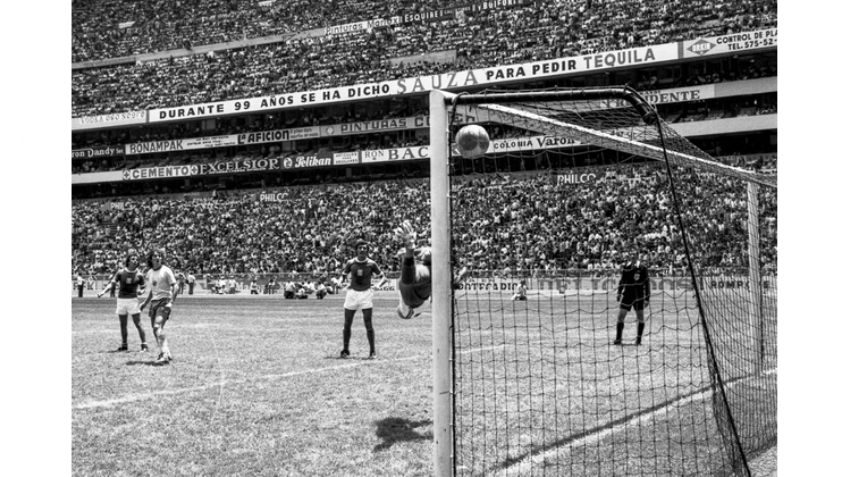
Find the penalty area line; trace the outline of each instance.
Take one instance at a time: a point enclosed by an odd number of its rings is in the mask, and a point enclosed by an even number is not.
[[[206,384],[191,387],[132,394],[117,398],[79,403],[72,406],[72,410],[84,410],[102,408],[164,396],[203,391],[215,388],[221,388],[230,384],[243,384],[258,380],[267,380],[278,379],[329,372],[372,364],[404,362],[431,358],[427,355],[418,355],[388,360],[371,361],[366,360],[335,366],[297,371],[287,373],[263,375],[252,379],[244,379],[230,380],[222,379]],[[490,346],[461,351],[460,354],[483,351],[503,346],[506,344]]]
[[[419,355],[384,361],[371,361],[365,360],[342,365],[296,371],[279,374],[269,374],[250,379],[220,380],[205,384],[191,387],[132,394],[117,398],[82,403],[72,406],[73,410],[83,410],[114,406],[131,402],[139,401],[161,396],[165,396],[202,391],[233,384],[243,384],[259,380],[269,380],[278,379],[329,372],[372,364],[400,362],[428,358],[429,356]]]

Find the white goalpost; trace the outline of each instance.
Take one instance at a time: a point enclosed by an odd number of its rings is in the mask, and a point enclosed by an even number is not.
[[[674,132],[636,92],[626,86],[569,90],[456,94],[433,89],[429,94],[432,275],[433,474],[441,476],[511,473],[519,469],[554,475],[592,475],[627,472],[637,475],[673,475],[708,472],[749,475],[746,458],[776,441],[776,292],[761,274],[760,222],[762,190],[776,190],[776,177],[722,164]],[[451,182],[459,163],[451,163],[451,131],[460,124],[453,118],[497,126],[501,132],[566,137],[573,141],[562,154],[575,165],[585,156],[611,154],[655,164],[664,177],[662,193],[674,198],[676,222],[667,224],[677,235],[666,239],[685,253],[690,275],[681,277],[693,290],[658,293],[652,300],[653,338],[632,357],[618,356],[631,350],[610,345],[608,320],[618,312],[618,303],[605,291],[589,294],[535,293],[520,314],[497,293],[453,290],[454,250],[463,250],[459,231],[469,225],[453,217],[452,194],[461,195]],[[691,259],[688,226],[700,254],[710,247],[696,218],[681,218],[671,167],[688,171],[690,180],[702,173],[734,194],[746,196],[744,244],[736,250],[745,266],[742,277],[748,280],[743,290],[710,288],[711,271],[699,268],[703,255]],[[554,183],[549,182],[539,210],[570,197]],[[536,157],[535,179],[543,181],[560,169],[548,162],[545,170]],[[484,168],[497,163],[497,158],[484,158],[467,166]],[[635,426],[637,439],[617,441]],[[565,225],[549,216],[547,226]],[[694,186],[682,183],[691,199]],[[622,100],[613,108],[604,99]]]
[[[453,476],[452,369],[452,332],[450,284],[451,279],[449,219],[450,215],[449,184],[449,157],[447,96],[441,91],[435,90],[430,93],[430,171],[431,193],[432,253],[432,327],[433,338],[432,361],[433,385],[433,452],[434,472],[436,476]]]

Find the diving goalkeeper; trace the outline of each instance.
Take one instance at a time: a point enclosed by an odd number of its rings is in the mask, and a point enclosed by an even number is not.
[[[416,312],[431,296],[431,250],[427,247],[422,247],[416,251],[415,246],[417,235],[409,221],[404,221],[401,226],[395,229],[395,235],[404,243],[404,250],[400,252],[401,266],[401,275],[397,282],[397,288],[400,296],[400,300],[397,310],[398,316],[403,319],[409,319],[420,314],[420,310]]]

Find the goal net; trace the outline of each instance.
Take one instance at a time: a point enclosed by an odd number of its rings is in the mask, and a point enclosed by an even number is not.
[[[749,460],[776,443],[776,176],[723,164],[680,135],[629,87],[521,92],[489,91],[471,94],[431,93],[431,165],[433,254],[434,378],[434,460],[438,475],[750,475]],[[636,307],[627,311],[619,332],[621,266],[637,262],[647,268],[650,287],[640,327]],[[485,156],[463,160],[453,138],[459,128],[469,123],[483,125],[492,140]]]

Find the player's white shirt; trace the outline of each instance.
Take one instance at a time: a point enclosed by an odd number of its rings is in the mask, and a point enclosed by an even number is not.
[[[146,282],[151,288],[153,295],[152,299],[157,300],[165,298],[171,298],[171,285],[177,283],[176,277],[170,268],[164,265],[162,265],[158,270],[150,269],[147,271]]]

